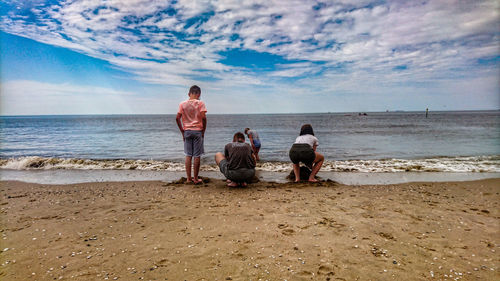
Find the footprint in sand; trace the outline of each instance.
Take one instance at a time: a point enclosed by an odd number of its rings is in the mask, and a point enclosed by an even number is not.
[[[284,229],[288,227],[288,224],[284,223],[280,224],[278,224],[278,228],[280,229]]]
[[[378,232],[380,233],[376,233],[380,236],[386,239],[391,240],[395,240],[394,236],[392,234],[383,232]]]
[[[305,270],[300,272],[299,271],[298,276],[303,277],[310,278],[308,277],[312,277],[315,275],[312,272]]]
[[[296,232],[292,229],[284,229],[282,232],[283,235],[288,235],[288,236],[293,234]]]
[[[166,259],[161,259],[161,260],[154,262],[154,265],[157,267],[168,267],[168,266],[170,262]]]
[[[322,275],[333,276],[334,275],[333,268],[331,266],[325,265],[321,265],[318,269],[317,273],[318,275]]]

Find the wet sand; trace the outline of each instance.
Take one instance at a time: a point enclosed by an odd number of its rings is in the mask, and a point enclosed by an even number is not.
[[[9,181],[1,181],[0,280],[500,280],[500,207],[500,178],[469,182],[412,183],[390,185],[348,186],[330,182],[315,184],[288,184],[260,182],[245,188],[228,188],[221,179],[208,179],[206,183],[196,186],[179,183],[147,182],[109,182],[60,185],[37,184]]]

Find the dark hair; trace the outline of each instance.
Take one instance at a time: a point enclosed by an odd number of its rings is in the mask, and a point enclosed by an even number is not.
[[[247,134],[247,132],[251,129],[249,128],[245,128],[244,133]]]
[[[195,85],[194,85],[190,87],[189,94],[193,94],[197,95],[201,94],[201,90],[199,86]]]
[[[239,132],[238,132],[234,134],[233,138],[233,142],[245,142],[245,137],[243,133]]]
[[[314,136],[314,134],[312,126],[310,124],[306,124],[302,126],[300,132],[300,136],[304,135],[309,134]]]

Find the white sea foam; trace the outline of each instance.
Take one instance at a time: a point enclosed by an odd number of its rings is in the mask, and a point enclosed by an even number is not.
[[[344,172],[500,172],[500,155],[494,156],[454,157],[445,157],[422,159],[392,159],[370,160],[345,160],[325,161],[321,171]],[[124,159],[114,160],[102,160],[67,158],[50,158],[33,156],[27,157],[4,159],[0,159],[0,169],[25,170],[75,169],[88,170],[138,170],[161,171],[184,171],[184,163],[158,160],[128,160]],[[286,172],[291,170],[291,166],[289,162],[260,162],[257,167],[258,170],[274,172]],[[214,164],[205,164],[201,166],[201,171],[217,171],[218,167]]]
[[[475,157],[446,157],[422,159],[393,159],[371,160],[358,160],[338,161],[326,162],[322,170],[328,171],[379,172],[500,172],[500,156],[477,156]]]

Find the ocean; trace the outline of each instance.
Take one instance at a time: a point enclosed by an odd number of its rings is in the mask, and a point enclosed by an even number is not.
[[[202,159],[202,171],[217,171],[213,158],[215,153],[223,150],[224,145],[232,140],[233,134],[248,127],[259,132],[262,144],[258,169],[265,171],[285,171],[290,169],[288,151],[298,134],[301,126],[307,123],[312,124],[315,134],[319,141],[318,151],[326,156],[323,171],[363,172],[500,172],[500,111],[457,111],[451,112],[430,112],[426,119],[425,112],[388,112],[360,114],[352,113],[285,114],[207,115],[208,123],[205,139],[205,154]],[[57,169],[182,171],[184,158],[182,138],[176,124],[174,115],[78,115],[72,116],[0,116],[1,132],[0,169],[18,170]]]

